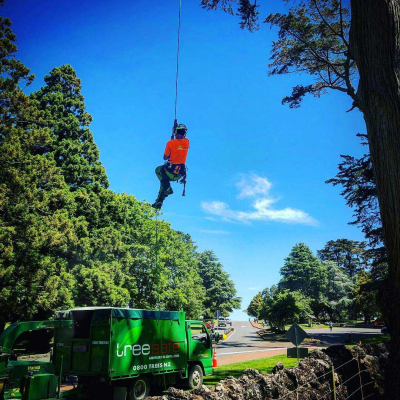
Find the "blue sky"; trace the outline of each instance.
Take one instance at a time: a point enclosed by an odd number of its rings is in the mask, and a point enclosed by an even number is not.
[[[238,20],[221,12],[207,12],[198,5],[199,1],[182,0],[181,50],[178,107],[178,121],[187,125],[191,146],[187,160],[188,170],[187,197],[181,197],[182,185],[174,185],[175,194],[164,202],[164,217],[175,229],[190,233],[201,250],[213,249],[235,282],[244,309],[258,291],[279,281],[279,270],[294,244],[304,241],[314,251],[321,249],[328,240],[342,238],[363,240],[360,229],[348,225],[352,214],[340,194],[340,189],[323,183],[336,174],[341,154],[361,155],[364,150],[355,134],[366,131],[362,115],[356,111],[345,113],[351,106],[350,99],[340,93],[331,93],[318,99],[307,96],[301,108],[293,110],[281,105],[281,99],[290,93],[293,85],[312,81],[308,75],[269,77],[267,72],[272,40],[276,40],[277,32],[264,25],[254,34],[239,29]],[[43,0],[39,1],[8,0],[1,13],[11,18],[18,41],[18,56],[37,76],[30,90],[37,90],[43,83],[43,78],[55,65],[72,64],[81,79],[87,110],[94,118],[91,127],[113,190],[133,194],[137,199],[153,202],[158,192],[158,182],[154,173],[155,166],[161,165],[165,143],[169,138],[174,116],[175,79],[178,0],[80,1]],[[284,10],[282,0],[260,1],[262,16]],[[246,315],[239,310],[232,314],[233,319],[247,319]]]

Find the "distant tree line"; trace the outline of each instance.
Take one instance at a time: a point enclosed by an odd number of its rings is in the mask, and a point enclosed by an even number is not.
[[[0,17],[0,227],[0,332],[6,323],[20,320],[49,318],[55,310],[81,306],[114,306],[174,310],[185,309],[189,318],[196,318],[219,309],[227,313],[240,306],[241,299],[236,296],[235,286],[212,251],[198,252],[190,235],[171,229],[170,224],[164,220],[154,221],[154,212],[148,203],[139,201],[134,196],[116,193],[109,189],[108,177],[99,158],[99,150],[90,131],[91,116],[86,110],[80,81],[70,64],[55,68],[44,78],[45,84],[40,90],[27,95],[22,90],[33,82],[34,77],[23,63],[16,59],[16,37],[11,28],[11,20]],[[156,244],[156,223],[158,231]]]
[[[370,252],[366,248],[366,242],[359,242],[346,239],[330,240],[315,256],[307,245],[303,243],[295,244],[280,271],[282,277],[278,284],[264,290],[256,295],[251,301],[246,311],[251,316],[266,320],[273,328],[282,329],[289,323],[296,322],[304,322],[315,318],[320,321],[329,321],[341,322],[351,319],[363,318],[365,322],[370,322],[372,317],[381,316],[381,311],[378,305],[379,291],[373,271],[373,261],[370,256]]]

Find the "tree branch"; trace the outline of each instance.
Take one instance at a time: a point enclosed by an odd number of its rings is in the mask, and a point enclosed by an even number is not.
[[[349,49],[349,44],[345,37],[344,33],[343,24],[343,15],[342,4],[342,0],[339,0],[339,9],[340,21],[341,33],[341,37],[345,44],[348,49]]]
[[[333,64],[328,60],[321,56],[305,41],[294,33],[292,31],[288,30],[288,32],[292,34],[295,38],[305,45],[318,60],[326,64],[331,66],[333,70],[336,74],[344,79],[345,77],[337,71],[334,64]]]
[[[325,25],[332,31],[335,36],[340,37],[339,33],[334,30],[328,22],[327,22],[322,13],[321,13],[317,4],[317,0],[313,0],[315,6],[317,10],[317,11]]]

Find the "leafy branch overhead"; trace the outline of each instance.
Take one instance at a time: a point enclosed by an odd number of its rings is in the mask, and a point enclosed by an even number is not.
[[[264,22],[279,28],[278,41],[273,43],[270,69],[270,75],[274,75],[306,72],[314,77],[315,83],[305,86],[299,85],[294,88],[291,95],[284,98],[282,103],[288,103],[291,108],[299,107],[303,98],[307,93],[311,93],[318,97],[329,89],[334,89],[348,94],[356,102],[356,92],[352,82],[357,73],[357,69],[349,47],[350,12],[349,5],[340,0],[308,0],[291,7],[288,14],[270,14]]]
[[[219,9],[233,16],[234,15],[239,16],[241,20],[239,24],[242,29],[247,29],[252,32],[259,30],[258,17],[260,13],[258,10],[257,0],[254,0],[254,3],[248,0],[202,0],[201,5],[204,9],[209,10],[217,10]],[[236,14],[234,9],[234,8],[236,8]]]
[[[330,89],[341,91],[349,95],[353,101],[353,106],[357,107],[357,94],[353,82],[357,75],[357,68],[351,50],[349,42],[350,20],[350,3],[343,0],[305,0],[300,2],[296,2],[286,13],[277,13],[268,15],[263,22],[279,29],[278,40],[273,42],[269,75],[277,75],[299,73],[305,72],[314,78],[314,83],[296,85],[293,89],[291,95],[284,97],[281,103],[288,104],[292,108],[299,107],[305,95],[310,94],[319,97]],[[259,29],[258,19],[260,14],[256,2],[228,0],[201,0],[202,7],[208,9],[220,9],[232,15],[238,15],[241,19],[240,25],[242,29],[247,29],[252,32]],[[236,5],[236,14],[232,8]],[[283,0],[288,4],[290,0]]]

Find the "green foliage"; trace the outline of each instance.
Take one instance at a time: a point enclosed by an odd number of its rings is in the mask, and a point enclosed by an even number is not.
[[[306,72],[314,77],[315,82],[309,85],[298,85],[294,87],[292,95],[284,98],[282,103],[288,103],[291,108],[299,107],[303,98],[308,92],[319,98],[328,89],[338,90],[346,93],[355,100],[356,94],[352,83],[357,73],[355,62],[349,50],[350,7],[341,0],[305,0],[300,2],[295,2],[287,14],[270,14],[264,22],[279,28],[278,41],[273,43],[270,69],[270,75],[274,75]]]
[[[372,273],[375,280],[382,280],[386,278],[387,274],[387,256],[383,238],[383,230],[375,180],[373,172],[371,158],[369,152],[360,158],[356,158],[351,156],[341,156],[343,160],[339,165],[339,171],[335,178],[325,181],[334,185],[340,185],[344,188],[341,194],[345,199],[348,206],[354,209],[354,214],[355,220],[349,223],[361,227],[371,249],[366,250],[367,256],[371,259],[372,269]],[[362,140],[362,145],[368,145],[367,138],[365,134],[357,134]]]
[[[313,314],[320,319],[339,321],[347,320],[350,316],[361,312],[365,313],[368,308],[372,310],[369,316],[377,313],[377,285],[371,281],[365,282],[365,272],[361,271],[353,278],[347,273],[346,269],[332,261],[325,261],[321,263],[303,242],[294,246],[290,254],[285,260],[285,265],[281,269],[282,278],[279,283],[278,287],[274,286],[265,289],[253,298],[247,310],[250,315],[266,319],[275,327],[283,328],[287,323],[295,322],[305,318],[309,315]],[[324,258],[329,259],[333,256],[335,260],[343,261],[342,257],[341,248],[336,252],[336,248],[331,252],[332,243],[337,243],[330,240],[325,247]],[[361,309],[362,296],[372,291],[373,295],[365,301],[366,309]],[[344,244],[350,244],[353,250],[361,248],[356,246],[354,242],[344,239],[337,242]],[[357,285],[354,284],[354,279],[357,279]],[[293,294],[294,298],[288,295]]]
[[[310,299],[305,296],[301,291],[292,291],[285,289],[274,296],[266,299],[262,310],[261,317],[269,322],[272,327],[276,327],[284,330],[284,327],[290,322],[299,322],[300,320],[305,318],[312,313],[310,305]]]
[[[380,312],[377,299],[378,292],[370,273],[362,271],[358,274],[353,294],[354,304],[355,309],[357,312],[362,314],[364,318],[364,322],[370,322],[372,317],[379,316]]]
[[[260,292],[255,296],[254,296],[246,310],[247,314],[254,317],[259,318],[260,315],[263,307],[263,301],[264,303],[263,297],[261,292]]]
[[[292,249],[289,256],[285,259],[285,263],[280,271],[282,278],[279,283],[279,289],[281,290],[288,289],[292,291],[301,291],[306,296],[314,299],[318,299],[324,290],[326,285],[327,273],[326,269],[322,266],[318,259],[314,255],[308,246],[303,243],[295,245]]]
[[[251,32],[257,31],[259,29],[258,18],[259,14],[258,7],[256,0],[255,0],[253,4],[250,0],[201,0],[201,4],[204,9],[209,10],[215,10],[220,9],[229,14],[239,16],[241,20],[239,24],[241,29],[247,29]],[[236,14],[233,7],[232,8],[232,3],[237,9]]]
[[[99,160],[99,151],[89,128],[92,118],[90,114],[85,111],[84,97],[81,93],[81,83],[72,67],[68,65],[64,65],[59,68],[55,68],[44,78],[46,85],[31,95],[31,99],[47,124],[52,130],[56,139],[52,144],[49,150],[50,155],[62,170],[66,182],[74,189],[87,185],[96,183],[108,188],[108,180],[104,168]]]
[[[318,257],[323,261],[333,261],[345,271],[350,277],[354,277],[358,271],[363,271],[368,269],[370,265],[370,259],[369,254],[366,250],[367,243],[345,239],[340,239],[336,240],[329,240],[323,249],[317,251]]]
[[[282,100],[283,104],[288,103],[291,108],[299,107],[305,95],[310,94],[319,97],[330,89],[337,90],[348,94],[354,101],[354,106],[358,106],[357,93],[352,83],[357,77],[357,68],[349,44],[350,18],[350,3],[342,0],[308,0],[298,1],[283,0],[292,5],[287,13],[278,13],[268,15],[264,22],[278,28],[278,40],[273,42],[270,69],[270,75],[276,75],[306,72],[314,78],[314,82],[307,85],[297,85],[293,88],[291,96],[287,96]],[[223,0],[202,0],[201,4],[206,10],[220,9],[231,15],[235,15],[234,7],[237,7],[236,15],[241,18],[240,27],[252,32],[259,29],[258,20],[259,16],[258,5],[249,1]]]
[[[341,268],[334,263],[328,261],[323,263],[324,266],[328,271],[326,287],[320,301],[320,306],[324,312],[328,314],[330,319],[334,321],[341,321],[346,320],[349,315],[353,303],[351,296],[354,289],[354,285],[348,274]]]
[[[30,100],[22,91],[19,84],[31,84],[33,77],[22,63],[14,59],[16,37],[11,30],[11,23],[8,19],[0,18],[0,40],[2,44],[0,55],[0,67],[2,74],[0,78],[0,112],[2,123],[0,127],[0,300],[0,325],[20,319],[26,319],[36,315],[43,315],[49,310],[72,305],[70,288],[71,284],[71,277],[61,256],[70,244],[76,240],[74,232],[74,220],[69,214],[74,207],[72,197],[62,175],[53,161],[45,156],[46,150],[53,141],[53,134],[49,129],[41,127],[31,127],[29,122],[36,114]]]
[[[221,314],[226,316],[235,309],[240,307],[242,298],[236,297],[236,290],[233,281],[229,279],[229,275],[224,271],[223,266],[212,251],[204,251],[198,255],[198,262],[199,272],[204,286],[206,290],[206,300],[204,301],[205,311],[205,317],[212,317],[216,311],[219,310]]]
[[[50,318],[55,310],[81,306],[128,306],[136,308],[156,308],[186,311],[188,318],[200,318],[209,301],[199,269],[196,247],[189,235],[171,229],[170,224],[161,219],[154,220],[155,214],[150,205],[125,194],[117,194],[107,188],[108,182],[104,167],[99,160],[99,152],[89,128],[92,117],[86,112],[80,81],[70,65],[54,68],[45,78],[45,87],[27,97],[19,85],[32,83],[33,77],[25,66],[13,57],[17,49],[9,20],[0,18],[0,40],[2,44],[0,54],[0,115],[2,122],[0,126],[0,262],[0,332],[6,323],[21,320]],[[215,302],[227,313],[240,305],[233,283],[220,264],[216,262],[211,268],[216,273],[215,277],[205,274]]]

